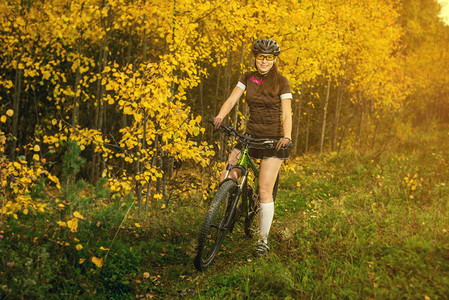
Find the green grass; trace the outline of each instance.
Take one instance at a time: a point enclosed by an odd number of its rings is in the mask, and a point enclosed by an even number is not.
[[[70,206],[56,214],[46,214],[22,216],[18,220],[10,219],[3,228],[0,250],[0,293],[7,298],[124,299],[152,298],[227,299],[425,299],[443,299],[449,297],[449,173],[448,169],[449,149],[448,130],[441,130],[428,133],[416,132],[405,141],[393,141],[381,155],[374,149],[364,153],[352,151],[322,155],[308,155],[291,162],[294,172],[283,173],[270,240],[272,251],[266,258],[256,259],[252,253],[255,242],[245,238],[241,224],[226,239],[223,248],[210,268],[202,273],[195,270],[192,261],[195,254],[196,236],[208,204],[187,199],[181,199],[169,208],[153,211],[150,217],[140,218],[130,214],[122,227],[118,229],[130,205],[129,199],[115,200],[106,206],[98,199],[108,194],[100,195],[101,187],[92,188],[90,196],[76,198]],[[54,225],[56,221],[71,215],[76,209],[83,215],[77,234]],[[101,246],[110,250],[102,268],[95,267],[88,259],[93,255],[106,258]],[[75,250],[75,237],[85,247],[79,251]],[[62,241],[70,241],[70,246],[61,245]],[[79,258],[87,259],[82,265]]]
[[[218,274],[214,271],[206,282],[207,288],[199,289],[194,297],[217,297],[251,298],[256,297],[320,299],[345,298],[405,299],[449,298],[449,239],[447,179],[449,175],[447,167],[448,150],[447,130],[433,135],[414,136],[415,148],[404,148],[400,142],[380,156],[374,151],[362,154],[349,151],[321,156],[309,155],[296,162],[296,172],[283,177],[281,192],[276,207],[276,214],[271,236],[271,241],[274,250],[268,258],[251,262]]]

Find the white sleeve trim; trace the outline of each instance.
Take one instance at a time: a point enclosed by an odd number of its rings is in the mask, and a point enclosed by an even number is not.
[[[280,94],[280,98],[281,100],[288,99],[292,99],[293,97],[292,98],[292,93],[286,93],[281,95]]]
[[[237,87],[241,88],[244,92],[246,90],[246,86],[241,82],[240,81],[237,83]]]

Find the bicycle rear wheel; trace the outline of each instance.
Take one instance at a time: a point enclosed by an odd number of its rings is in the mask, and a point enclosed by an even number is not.
[[[244,230],[247,237],[251,238],[256,235],[259,229],[259,219],[260,215],[259,211],[260,211],[259,199],[258,190],[254,191],[248,186],[248,191],[246,197],[248,204],[248,210],[247,214],[245,218]]]
[[[221,185],[214,198],[206,215],[198,237],[198,241],[197,254],[194,260],[194,264],[197,269],[201,271],[205,270],[212,262],[219,250],[225,236],[230,229],[224,226],[229,218],[233,218],[230,214],[230,204],[234,201],[237,194],[237,186],[235,182],[231,181],[226,181]]]

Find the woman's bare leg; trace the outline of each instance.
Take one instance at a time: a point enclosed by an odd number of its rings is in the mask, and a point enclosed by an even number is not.
[[[260,165],[259,182],[259,187],[260,199],[261,203],[268,203],[273,202],[273,195],[272,195],[274,187],[282,162],[282,160],[275,157],[269,157],[271,158],[266,158],[262,160]]]
[[[228,160],[224,168],[220,177],[220,182],[221,182],[225,179],[225,175],[227,171],[226,168],[227,164],[236,165],[240,156],[241,152],[239,149],[234,148],[230,155],[229,156]],[[229,177],[236,179],[240,176],[241,171],[237,169],[235,169],[230,172]]]
[[[260,165],[259,184],[259,192],[261,213],[260,220],[260,240],[267,244],[267,240],[268,236],[271,226],[274,214],[273,190],[278,175],[282,160],[274,157],[263,159]]]

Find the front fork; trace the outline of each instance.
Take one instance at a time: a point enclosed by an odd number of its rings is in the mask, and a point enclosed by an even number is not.
[[[239,201],[240,196],[242,195],[243,187],[245,186],[249,172],[248,170],[239,165],[235,166],[228,164],[226,167],[225,179],[223,180],[221,184],[226,181],[230,180],[236,182],[237,188],[235,195],[233,196],[230,205],[228,202],[229,216],[230,216],[223,225],[223,228],[227,229],[232,232],[235,223],[239,216],[236,215],[238,210],[237,206]],[[229,174],[232,169],[240,169],[242,172],[240,183],[237,179],[229,178]]]

